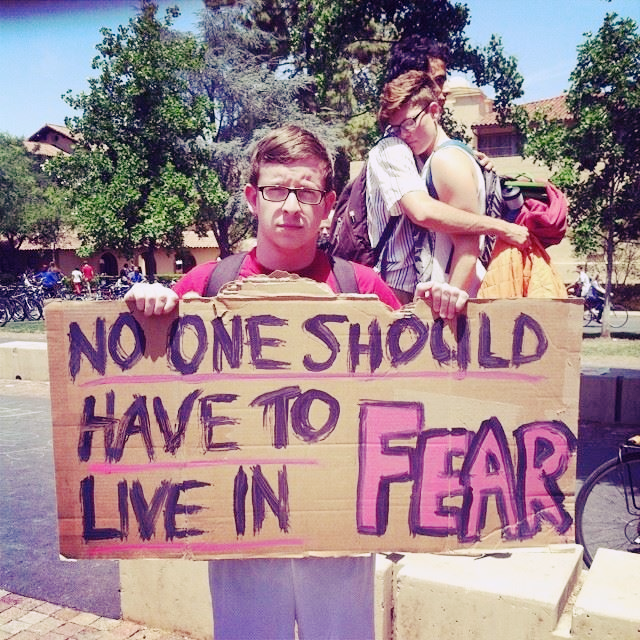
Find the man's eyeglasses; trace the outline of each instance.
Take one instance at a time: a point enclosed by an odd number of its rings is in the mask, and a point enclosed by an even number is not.
[[[386,131],[387,135],[398,136],[402,133],[412,133],[417,127],[420,116],[429,108],[430,104],[423,107],[415,116],[406,119],[398,125],[389,125]]]
[[[326,192],[320,190],[308,188],[290,188],[283,186],[259,186],[258,189],[264,199],[273,202],[283,202],[288,198],[290,193],[294,193],[297,199],[300,204],[317,205],[321,202]]]

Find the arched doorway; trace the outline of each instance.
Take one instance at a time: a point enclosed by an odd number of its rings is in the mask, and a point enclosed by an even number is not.
[[[196,261],[194,257],[188,250],[183,249],[176,252],[175,265],[175,272],[180,273],[186,273],[196,266]]]
[[[101,255],[99,262],[99,268],[101,274],[105,274],[111,276],[118,276],[118,265],[117,260],[114,255],[109,252],[105,252],[105,253]]]
[[[196,261],[194,257],[190,252],[186,252],[182,257],[183,263],[183,273],[186,273],[192,269],[196,266]]]

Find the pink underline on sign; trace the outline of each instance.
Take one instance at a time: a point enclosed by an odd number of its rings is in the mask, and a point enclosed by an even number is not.
[[[192,374],[183,376],[176,374],[132,375],[107,376],[80,383],[79,387],[89,387],[125,384],[129,385],[180,382],[195,384],[204,382],[232,380],[236,382],[266,380],[267,381],[292,379],[297,380],[337,380],[345,379],[349,380],[360,379],[366,380],[383,379],[387,373],[373,374],[369,372],[347,373],[331,373],[327,372],[317,373],[272,371],[264,374],[242,374],[214,373]],[[519,382],[536,383],[545,380],[546,376],[507,371],[420,371],[400,372],[396,369],[392,375],[396,378],[413,379],[448,378],[459,380],[467,379],[498,380],[509,380]]]
[[[305,542],[301,539],[291,539],[276,539],[248,542],[226,543],[150,543],[120,544],[93,546],[89,548],[89,555],[96,557],[121,553],[158,552],[179,552],[183,554],[189,552],[201,554],[209,553],[228,554],[244,551],[255,550],[279,546],[294,547],[300,547]]]
[[[132,473],[149,472],[157,470],[186,469],[192,469],[206,467],[232,465],[236,466],[241,465],[251,466],[256,465],[318,465],[320,460],[297,458],[287,459],[283,458],[277,459],[244,459],[208,460],[153,462],[137,464],[99,463],[93,463],[88,466],[89,473],[100,475],[109,475],[119,473]]]

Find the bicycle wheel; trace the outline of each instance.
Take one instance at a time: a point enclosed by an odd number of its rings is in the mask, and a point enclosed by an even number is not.
[[[27,319],[32,321],[39,320],[43,317],[43,310],[42,306],[36,299],[32,298],[26,298],[23,304],[25,312]]]
[[[13,298],[9,298],[9,304],[11,311],[13,321],[24,321],[26,316],[24,308],[20,300]]]
[[[638,459],[628,459],[622,462],[617,458],[611,459],[600,466],[587,478],[576,499],[576,542],[584,547],[584,563],[590,566],[597,549],[602,548],[640,553],[640,511],[638,507],[640,495],[640,453]]]
[[[595,317],[593,312],[591,308],[585,305],[583,312],[583,327],[586,327],[590,326],[591,322],[595,320]]]
[[[620,328],[625,325],[628,319],[628,310],[620,305],[614,305],[611,305],[609,315],[609,324],[611,328]]]
[[[11,318],[11,311],[8,302],[4,299],[0,299],[0,326],[5,326]]]

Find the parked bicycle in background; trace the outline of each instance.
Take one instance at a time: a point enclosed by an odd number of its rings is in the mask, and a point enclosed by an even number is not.
[[[620,445],[616,456],[601,465],[592,472],[582,486],[577,496],[575,522],[576,542],[584,548],[583,558],[586,565],[590,566],[597,550],[603,548],[640,553],[640,436],[635,436]]]

